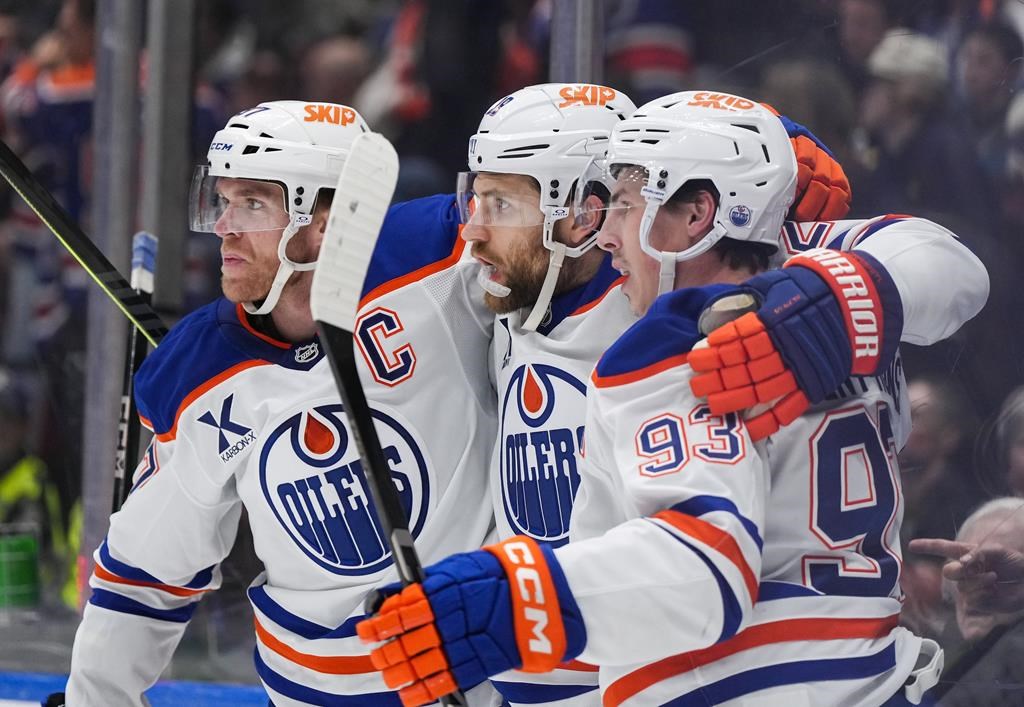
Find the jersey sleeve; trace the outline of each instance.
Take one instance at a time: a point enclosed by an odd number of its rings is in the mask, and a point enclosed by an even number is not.
[[[735,635],[748,621],[758,591],[765,506],[769,481],[767,466],[737,415],[716,416],[690,393],[685,352],[696,339],[694,326],[676,355],[649,355],[654,341],[670,338],[666,321],[649,316],[627,332],[600,360],[588,388],[585,461],[579,495],[572,517],[572,543],[554,550],[587,625],[587,645],[579,660],[604,665],[633,664],[710,646]]]
[[[983,264],[952,232],[937,224],[922,218],[890,215],[867,221],[844,231],[830,240],[827,247],[868,254],[881,263],[896,285],[902,302],[904,323],[901,340],[910,344],[929,345],[947,338],[978,313],[986,303],[989,292],[989,276]]]
[[[106,539],[94,554],[95,570],[90,579],[91,594],[76,635],[66,693],[70,705],[144,705],[143,692],[153,685],[166,667],[201,596],[220,586],[219,564],[233,546],[241,511],[233,475],[226,469],[219,475],[210,474],[210,464],[202,462],[202,437],[194,434],[196,423],[182,416],[171,429],[154,428],[154,438],[134,474],[132,491],[123,507],[112,516]],[[145,398],[151,386],[138,387],[139,409],[148,411],[161,407],[154,400]],[[173,354],[174,343],[155,352],[146,363],[157,370],[165,354]]]

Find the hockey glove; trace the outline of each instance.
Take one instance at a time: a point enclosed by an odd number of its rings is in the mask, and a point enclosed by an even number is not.
[[[381,591],[389,595],[374,616],[357,624],[357,633],[364,642],[388,641],[371,651],[371,659],[390,689],[400,688],[399,696],[406,707],[430,703],[458,688],[469,689],[489,677],[510,669],[547,673],[563,661],[577,657],[585,645],[586,635],[582,617],[552,550],[526,537],[516,537],[477,551],[453,555],[425,569],[426,581],[401,588],[392,584]]]
[[[887,369],[894,359],[902,331],[902,305],[897,288],[883,267],[868,254],[815,249],[789,260],[782,269],[761,273],[740,286],[756,300],[759,308],[713,330],[707,337],[708,348],[695,348],[687,359],[697,375],[690,381],[694,395],[707,398],[712,412],[720,415],[768,403],[770,408],[745,422],[754,440],[764,438],[800,416],[807,407],[834,392],[850,376],[873,376]]]
[[[798,174],[794,202],[787,215],[787,221],[829,221],[842,219],[848,213],[852,196],[849,182],[842,167],[828,148],[804,126],[778,113],[767,104],[763,104],[778,115],[789,135],[797,162]]]

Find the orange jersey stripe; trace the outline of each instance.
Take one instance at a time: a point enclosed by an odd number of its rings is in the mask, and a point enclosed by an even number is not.
[[[666,522],[687,535],[698,540],[726,557],[735,565],[742,576],[752,604],[756,602],[758,591],[758,578],[750,567],[734,537],[720,528],[704,520],[674,510],[665,510],[655,514],[654,517]]]
[[[203,593],[210,590],[202,589],[196,590],[153,582],[128,579],[112,573],[100,565],[95,565],[94,574],[102,580],[114,583],[133,586],[148,587],[160,590],[175,596],[184,597],[192,596]]]
[[[254,329],[248,320],[247,314],[244,309],[243,305],[240,303],[236,305],[236,313],[239,320],[243,327],[250,333],[260,339],[278,348],[287,349],[291,348],[291,344],[273,338]]]
[[[685,353],[668,358],[635,371],[603,377],[598,375],[596,368],[592,374],[591,379],[598,388],[605,388],[623,385],[641,380],[678,366],[684,365],[689,355]]]
[[[257,637],[264,646],[294,663],[321,673],[343,675],[376,672],[369,655],[355,656],[320,656],[301,652],[289,646],[273,635],[256,619],[254,621]]]
[[[375,288],[362,298],[359,304],[360,309],[372,301],[409,284],[427,277],[454,265],[461,259],[466,243],[461,237],[462,226],[460,224],[459,231],[455,246],[450,255],[445,258],[420,268],[412,272],[384,283]]]
[[[557,666],[558,669],[582,672],[591,672],[595,673],[599,670],[598,666],[589,664],[574,659],[570,661],[564,662]]]
[[[886,637],[898,624],[899,614],[881,618],[860,619],[842,618],[815,618],[782,620],[749,627],[728,641],[703,649],[668,657],[627,674],[610,685],[603,695],[603,707],[615,707],[645,689],[663,680],[680,675],[746,650],[767,645],[786,642],[855,639],[874,639]]]
[[[174,422],[170,430],[164,433],[156,434],[156,438],[161,442],[173,441],[176,437],[177,425],[181,415],[186,408],[199,397],[226,380],[247,369],[270,364],[266,361],[257,359],[251,359],[238,364],[209,379],[191,391],[180,404],[176,412]]]
[[[575,316],[589,311],[595,307],[616,287],[621,285],[625,281],[625,276],[622,276],[613,281],[606,290],[605,292],[595,299],[588,303],[581,306],[571,313],[569,316]]]

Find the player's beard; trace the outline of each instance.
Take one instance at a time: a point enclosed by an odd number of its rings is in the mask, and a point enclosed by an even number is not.
[[[539,243],[526,241],[516,244],[503,261],[496,261],[489,257],[485,249],[477,248],[474,253],[495,264],[504,277],[502,283],[512,291],[505,297],[499,297],[487,292],[483,296],[487,307],[496,314],[505,314],[524,308],[533,307],[539,296],[547,273],[550,252]],[[555,290],[556,295],[578,286],[587,278],[589,271],[580,258],[565,257],[561,268]]]
[[[280,261],[275,255],[272,260],[250,251],[242,272],[229,274],[224,272],[220,281],[225,298],[235,303],[251,302],[260,303],[268,294],[276,277]],[[308,233],[303,228],[290,240],[286,251],[289,258],[298,263],[314,262],[317,256],[317,249]],[[302,277],[304,272],[293,272],[285,286],[285,290]]]

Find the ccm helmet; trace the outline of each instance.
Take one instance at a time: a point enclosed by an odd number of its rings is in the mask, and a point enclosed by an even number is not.
[[[272,310],[292,272],[313,270],[316,262],[296,263],[286,256],[287,245],[298,229],[311,223],[317,196],[321,189],[334,189],[355,137],[369,130],[362,118],[353,108],[339,104],[275,101],[261,104],[232,116],[224,128],[216,133],[208,151],[208,164],[195,168],[190,196],[191,229],[202,232],[214,232],[218,226],[224,232],[284,231],[278,246],[279,267],[272,286],[260,307],[244,302],[245,310],[253,314],[266,314]],[[219,196],[217,182],[224,178],[264,181],[272,185],[272,199],[280,198],[285,211],[267,210],[260,212],[229,204]]]
[[[499,100],[485,112],[476,134],[469,140],[468,163],[470,171],[459,174],[458,200],[463,223],[532,227],[542,224],[543,244],[550,253],[548,270],[539,296],[523,327],[536,330],[547,310],[564,257],[579,257],[596,244],[596,233],[574,247],[554,241],[554,223],[571,215],[570,197],[575,181],[592,159],[604,157],[612,129],[628,117],[636,107],[629,98],[612,88],[589,84],[561,84],[553,83],[526,87]],[[539,210],[533,204],[513,205],[500,211],[473,190],[475,178],[480,172],[525,175],[536,180],[540,189]],[[495,296],[508,296],[509,289],[492,281],[483,272],[480,283]]]

